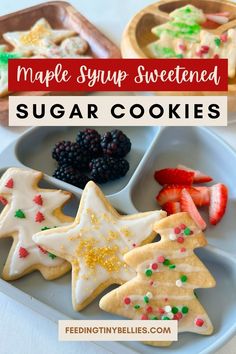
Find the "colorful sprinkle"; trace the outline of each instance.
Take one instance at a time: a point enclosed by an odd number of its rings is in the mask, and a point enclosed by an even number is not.
[[[215,59],[219,59],[220,58],[219,54],[214,54],[213,58]]]
[[[181,278],[180,278],[182,282],[186,282],[188,278],[187,277],[186,275],[182,275]]]
[[[131,245],[135,248],[137,245],[134,243]]]
[[[176,267],[176,265],[172,264],[170,266],[169,264],[169,269],[175,269]]]
[[[153,263],[151,266],[152,269],[155,270],[158,268],[158,264],[157,263]]]
[[[151,269],[146,269],[145,274],[147,277],[153,276],[152,275],[153,273]]]
[[[195,320],[195,322],[196,326],[201,327],[203,326],[204,322],[204,320],[199,318]]]
[[[202,51],[198,51],[194,54],[196,54],[196,56],[202,58],[203,54]]]
[[[167,266],[171,265],[169,264],[171,263],[169,259],[165,259],[163,263],[163,265]]]
[[[157,316],[153,316],[152,318],[151,316],[151,320],[158,320],[158,317]]]
[[[50,228],[46,226],[44,227],[43,228],[42,226],[41,231],[49,230]]]
[[[172,307],[172,313],[175,314],[178,312],[178,308],[176,307]]]
[[[214,41],[216,46],[219,47],[220,47],[221,43],[221,39],[219,38],[215,38],[215,40]]]
[[[40,223],[44,221],[45,219],[44,215],[40,212],[36,212],[38,213],[35,215],[35,222],[39,222]]]
[[[187,49],[185,44],[179,44],[179,49],[183,51],[185,51]]]
[[[167,316],[162,316],[162,320],[169,320],[171,319]]]
[[[141,305],[138,304],[134,305],[134,309],[138,310],[139,308],[140,310],[140,306]]]
[[[186,252],[186,248],[184,247],[183,246],[180,250],[181,254],[182,253]]]
[[[226,41],[227,43],[228,37],[227,33],[224,33],[220,35],[220,40],[225,43]]]
[[[184,237],[180,236],[177,238],[177,242],[179,243],[183,243],[184,241]]]
[[[144,313],[141,317],[141,320],[148,320],[148,316],[145,314]]]
[[[0,204],[1,202],[4,206],[8,204],[8,203],[7,199],[2,196],[0,196]]]
[[[20,209],[18,209],[15,213],[15,217],[23,219],[27,217],[25,215],[24,212]]]
[[[174,317],[175,320],[179,320],[182,319],[183,316],[181,312],[179,312],[175,314]]]
[[[44,254],[48,253],[47,252],[46,250],[39,245],[38,246],[39,250]]]
[[[151,292],[147,292],[146,295],[146,297],[147,295],[150,300],[153,296],[153,294]]]
[[[129,297],[125,297],[124,299],[124,303],[127,305],[129,305],[131,303],[131,299]]]
[[[33,200],[36,204],[42,206],[43,204],[43,200],[41,195],[36,195]]]
[[[153,308],[150,306],[149,305],[146,309],[147,314],[148,313],[152,313],[153,312]]]
[[[184,235],[188,236],[189,234],[190,236],[191,230],[189,228],[185,228],[184,233]]]
[[[170,233],[169,238],[171,241],[175,241],[176,239],[177,238],[175,234],[171,234]]]
[[[29,253],[24,247],[20,247],[19,250],[19,257],[22,258],[26,258],[29,254]]]
[[[51,259],[55,259],[57,256],[49,252],[48,251],[48,255]]]
[[[181,280],[179,279],[177,280],[176,281],[176,286],[178,287],[182,287],[183,284]]]
[[[187,314],[189,310],[187,306],[183,306],[181,311],[182,311],[183,314]]]
[[[157,260],[158,262],[159,263],[163,263],[165,260],[164,256],[158,256]]]
[[[181,230],[183,230],[187,227],[186,226],[185,224],[181,224],[180,226]]]
[[[149,303],[149,298],[146,294],[143,299],[145,303]]]
[[[154,281],[150,281],[149,285],[152,286],[154,283]]]
[[[166,311],[162,308],[159,308],[158,311],[160,314],[164,314],[165,312]]]
[[[175,234],[180,234],[181,233],[181,229],[179,227],[175,227],[174,230]]]
[[[209,51],[210,47],[206,45],[202,45],[201,47],[201,51],[205,54],[207,54]]]
[[[168,313],[172,311],[172,310],[171,306],[168,305],[164,307],[165,312]]]
[[[12,189],[14,185],[14,182],[12,178],[10,179],[6,182],[5,187]]]

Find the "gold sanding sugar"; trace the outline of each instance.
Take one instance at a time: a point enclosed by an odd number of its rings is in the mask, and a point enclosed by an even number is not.
[[[87,212],[87,213],[90,217],[91,224],[95,226],[99,226],[100,224],[100,222],[98,218],[94,212],[90,209],[88,207]]]
[[[120,231],[125,237],[129,237],[133,235],[132,234],[130,230],[126,228],[121,228]]]
[[[50,34],[50,31],[42,25],[38,24],[40,25],[38,25],[26,34],[22,35],[20,39],[21,43],[27,45],[31,45],[38,44],[41,39],[47,35]]]
[[[98,265],[99,265],[109,272],[118,271],[122,265],[122,263],[118,257],[116,253],[118,249],[118,247],[117,246],[109,247],[110,246],[102,247],[95,247],[96,241],[92,238],[88,240],[82,240],[76,250],[77,255],[84,258],[85,263],[88,267],[93,269]]]

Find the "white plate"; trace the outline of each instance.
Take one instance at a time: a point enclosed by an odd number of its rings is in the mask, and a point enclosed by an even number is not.
[[[215,289],[201,289],[197,290],[201,302],[206,309],[215,327],[215,333],[211,336],[202,336],[188,333],[180,334],[178,342],[167,348],[153,348],[137,342],[125,342],[119,343],[99,342],[100,345],[117,353],[121,351],[128,353],[133,351],[143,353],[175,353],[187,354],[212,353],[233,335],[236,330],[235,318],[236,314],[236,260],[234,255],[236,251],[235,232],[236,226],[235,207],[236,153],[206,128],[185,128],[124,127],[120,128],[132,139],[132,151],[129,157],[131,169],[125,178],[103,186],[103,190],[114,206],[122,212],[127,213],[156,209],[155,196],[160,188],[153,178],[153,173],[156,168],[174,166],[180,163],[202,170],[214,177],[215,182],[224,182],[229,188],[230,199],[227,213],[221,223],[215,227],[208,227],[206,235],[210,244],[215,246],[208,246],[204,249],[199,249],[197,253],[217,280],[217,285]],[[73,311],[71,301],[71,292],[70,273],[54,281],[45,281],[37,271],[10,284],[0,279],[0,290],[46,317],[54,321],[67,318],[76,319],[110,319],[119,318],[101,311],[98,306],[99,297],[84,310],[79,313]],[[75,137],[78,128],[34,128],[27,132],[19,139],[0,154],[0,160],[1,174],[9,166],[25,166],[41,170],[46,173],[42,185],[69,190],[76,196],[75,200],[66,208],[68,213],[75,215],[82,191],[75,187],[50,177],[55,165],[50,156],[51,148],[57,140]],[[2,268],[8,253],[11,243],[10,239],[1,239],[0,244],[0,268]],[[111,128],[98,128],[100,132]]]

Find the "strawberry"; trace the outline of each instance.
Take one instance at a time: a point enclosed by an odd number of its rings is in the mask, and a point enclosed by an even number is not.
[[[183,185],[170,185],[163,187],[156,197],[157,202],[162,206],[168,202],[178,202],[180,201],[181,191],[185,188],[190,194],[193,199],[194,203],[198,206],[210,205],[209,204],[209,192],[207,187],[194,187]]]
[[[210,201],[209,214],[210,222],[212,225],[216,225],[222,218],[224,216],[227,204],[228,198],[228,191],[226,186],[220,183],[210,187]]]
[[[156,171],[155,172],[154,177],[158,183],[162,185],[169,184],[177,184],[190,185],[193,183],[194,173],[193,171],[188,171],[177,168],[166,168]]]
[[[190,172],[194,172],[193,184],[194,183],[202,183],[209,182],[213,180],[212,177],[209,176],[202,173],[201,171],[192,169],[183,165],[180,164],[176,166],[178,167],[176,168],[181,169]]]
[[[170,215],[175,214],[181,211],[180,207],[180,203],[178,202],[168,202],[164,204],[162,208],[167,212],[167,215]]]
[[[200,194],[200,195],[196,193],[190,193],[194,201],[195,205],[200,207],[203,206],[209,206],[210,204],[210,192],[208,187],[204,186],[195,186],[194,189],[201,193]]]
[[[195,205],[193,200],[191,196],[188,191],[184,188],[181,193],[180,201],[181,211],[186,212],[188,212],[197,225],[201,230],[204,230],[206,228],[206,224],[204,220],[201,216]]]

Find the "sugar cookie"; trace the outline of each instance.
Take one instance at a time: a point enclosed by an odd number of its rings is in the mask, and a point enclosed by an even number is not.
[[[71,37],[66,39],[62,42],[60,46],[63,56],[69,57],[77,54],[78,55],[82,55],[86,53],[88,49],[88,43],[83,39],[79,36],[75,36],[77,37]]]
[[[73,306],[76,311],[83,309],[105,289],[112,284],[121,284],[135,276],[135,272],[125,264],[123,255],[137,246],[149,242],[154,238],[156,234],[153,230],[153,226],[154,222],[166,216],[166,212],[160,211],[155,211],[126,216],[122,216],[114,209],[94,182],[90,181],[86,186],[83,192],[78,212],[74,223],[67,226],[49,230],[37,234],[33,236],[33,240],[42,247],[55,254],[69,261],[72,265],[72,296]]]
[[[107,294],[100,301],[100,307],[105,311],[133,319],[167,320],[171,319],[178,320],[178,328],[179,332],[192,332],[204,335],[210,335],[213,330],[212,324],[207,314],[194,293],[194,289],[199,288],[210,288],[215,286],[215,280],[201,261],[194,253],[194,248],[206,246],[207,242],[204,235],[187,213],[179,213],[168,217],[155,223],[154,229],[161,237],[161,241],[151,244],[136,248],[125,255],[124,258],[129,267],[136,270],[137,274],[136,277]],[[153,341],[145,344],[156,346],[166,346],[172,344],[169,342],[157,342]]]
[[[73,219],[63,214],[61,210],[62,206],[70,199],[71,194],[65,191],[49,189],[42,189],[38,187],[38,183],[44,175],[41,172],[16,168],[9,168],[2,176],[0,180],[0,200],[4,206],[4,208],[0,215],[0,238],[12,236],[14,240],[4,268],[2,276],[6,280],[12,280],[17,279],[35,270],[39,270],[45,279],[54,279],[59,277],[68,271],[71,267],[68,263],[52,254],[35,244],[32,238],[33,234],[39,231],[63,225],[73,221]]]
[[[29,31],[22,31],[8,32],[3,34],[3,38],[15,48],[19,51],[23,52],[27,52],[32,55],[36,52],[39,46],[45,46],[44,40],[48,40],[51,44],[58,44],[63,40],[71,36],[75,35],[75,31],[67,30],[63,29],[57,30],[52,29],[50,25],[45,18],[41,18],[33,25]]]

